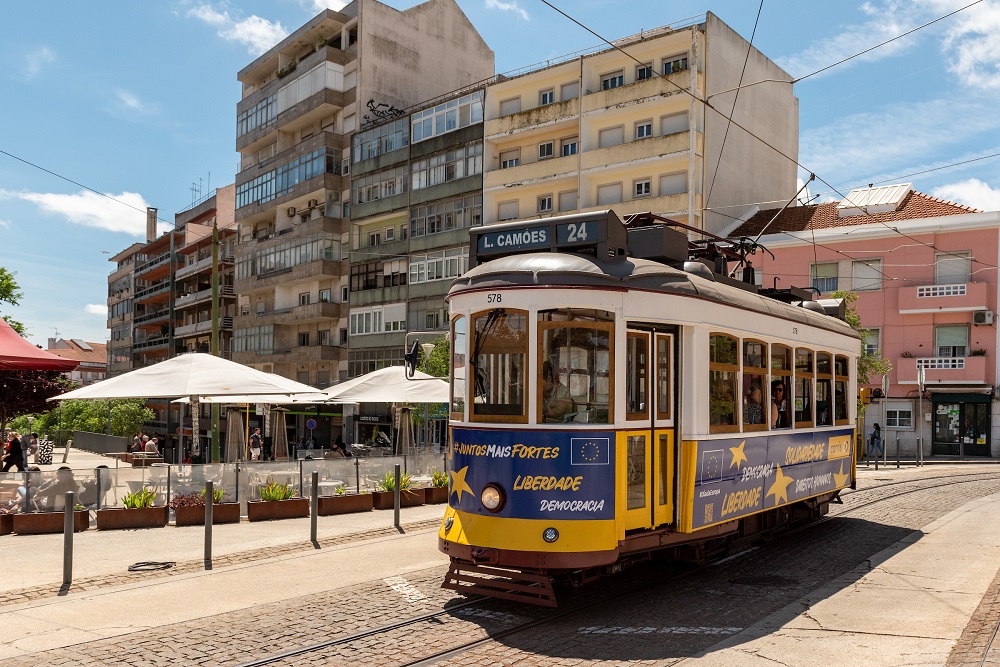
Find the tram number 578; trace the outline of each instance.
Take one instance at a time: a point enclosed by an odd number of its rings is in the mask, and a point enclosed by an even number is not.
[[[487,303],[491,304],[502,303],[502,293],[489,293],[487,296]]]

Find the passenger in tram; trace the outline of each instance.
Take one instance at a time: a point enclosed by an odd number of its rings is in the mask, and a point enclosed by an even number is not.
[[[568,388],[555,377],[551,361],[545,361],[542,366],[543,386],[542,400],[543,410],[543,423],[564,422],[566,416],[575,411],[575,405]]]
[[[744,413],[744,424],[763,424],[762,391],[760,384],[755,383],[751,387],[745,404]]]
[[[790,428],[790,414],[788,410],[788,403],[786,387],[781,379],[772,381],[771,387],[772,391],[771,420],[773,428]]]

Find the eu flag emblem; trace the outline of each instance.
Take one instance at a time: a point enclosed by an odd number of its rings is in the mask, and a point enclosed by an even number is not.
[[[702,453],[701,479],[702,483],[710,483],[720,481],[722,476],[723,450],[709,450]]]
[[[610,465],[610,440],[607,438],[571,438],[571,465]]]

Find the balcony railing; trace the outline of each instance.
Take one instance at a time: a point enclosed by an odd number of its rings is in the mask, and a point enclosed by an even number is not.
[[[929,285],[899,288],[899,313],[904,314],[990,310],[990,304],[996,301],[995,297],[991,297],[991,287],[987,282],[971,283]]]
[[[169,289],[169,281],[164,280],[136,291],[135,299],[138,300],[152,296],[160,293],[165,292]]]
[[[179,327],[175,331],[176,337],[184,337],[212,332],[212,321],[209,320]],[[220,331],[231,331],[233,328],[233,317],[224,317],[220,319]]]
[[[179,308],[186,306],[211,298],[212,294],[211,288],[184,295],[176,299],[175,306]],[[232,285],[221,285],[219,288],[219,297],[234,297],[235,293]]]
[[[897,383],[903,385],[917,385],[918,368],[924,368],[925,385],[992,385],[994,382],[992,365],[987,363],[988,358],[984,356],[971,356],[969,357],[925,357],[919,358],[907,357],[896,359],[893,364],[897,375]]]

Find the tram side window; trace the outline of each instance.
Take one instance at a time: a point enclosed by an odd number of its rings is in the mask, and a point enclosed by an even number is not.
[[[740,430],[737,414],[737,378],[739,370],[738,339],[721,334],[711,334],[709,342],[709,412],[710,416],[709,427],[710,432],[734,432]]]
[[[836,355],[834,367],[834,416],[836,425],[844,425],[848,423],[850,417],[848,400],[849,373],[848,358],[840,355]]]
[[[804,348],[795,348],[795,369],[794,400],[795,428],[805,428],[813,426],[813,403],[814,359],[812,351]]]
[[[611,390],[613,379],[611,364],[614,315],[605,311],[564,309],[539,312],[538,388],[537,423],[591,423],[608,424],[613,422],[613,412],[611,408]]]
[[[791,428],[791,413],[789,409],[791,402],[791,349],[782,345],[771,345],[771,373],[772,377],[771,386],[771,414],[770,423],[773,428]]]
[[[464,414],[466,391],[466,316],[456,316],[452,323],[452,330],[451,367],[453,371],[451,375],[451,419],[464,420]]]
[[[828,426],[833,425],[833,378],[832,360],[830,354],[822,352],[816,352],[816,426]]]
[[[743,352],[742,400],[743,410],[743,431],[767,430],[765,417],[768,413],[766,399],[766,388],[768,361],[767,354],[767,345],[761,341],[746,340],[742,342]]]
[[[520,422],[526,419],[526,400],[525,396],[526,362],[528,349],[527,316],[525,312],[501,309],[495,309],[475,316],[471,358],[469,368],[472,375],[472,403],[471,418],[475,421]]]

